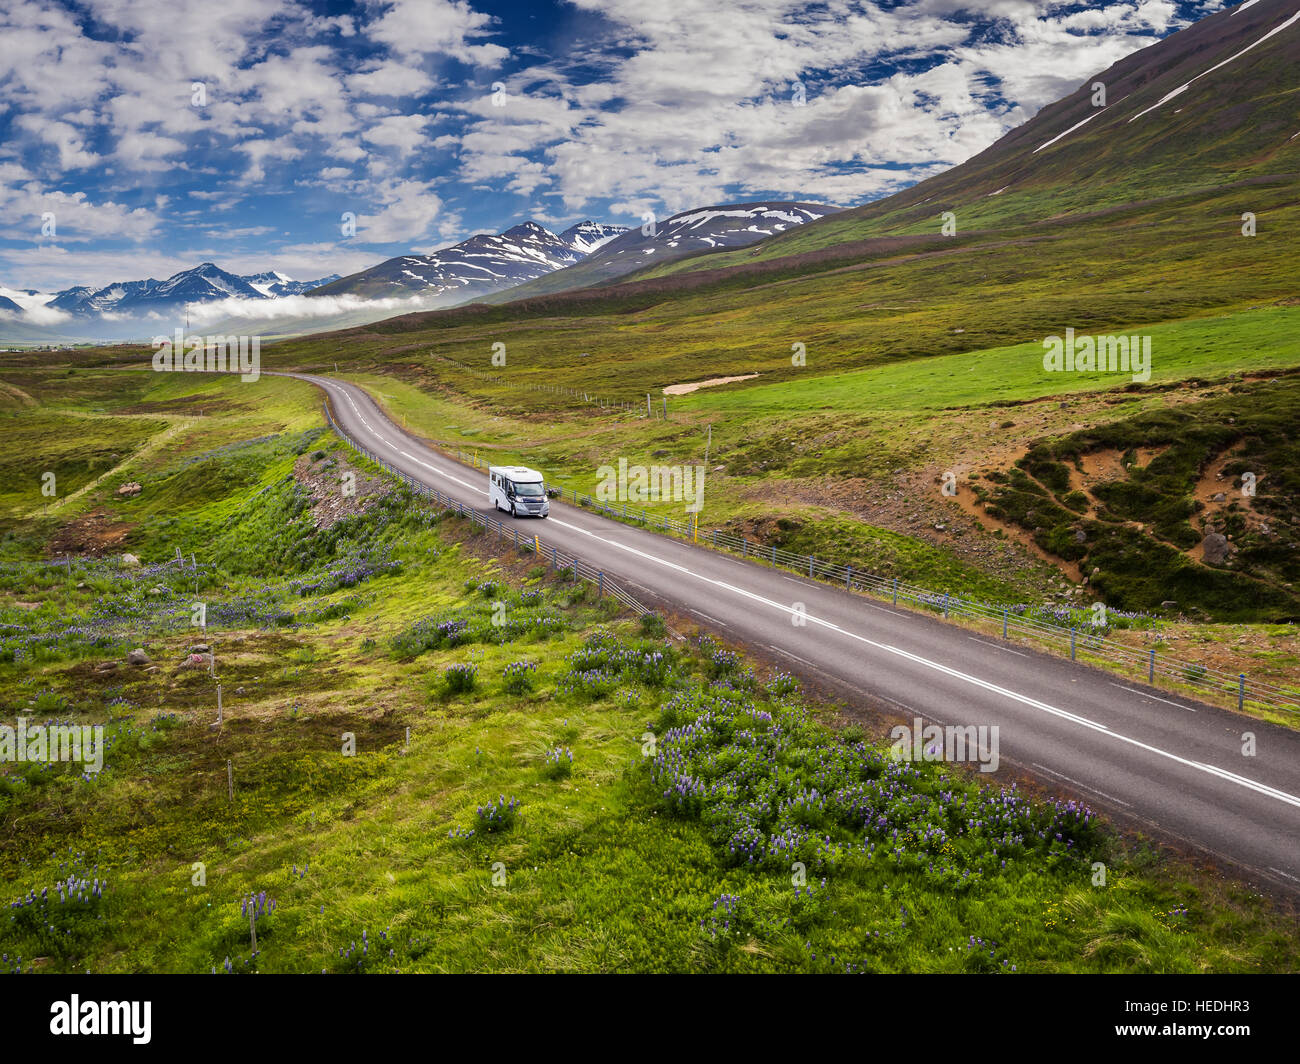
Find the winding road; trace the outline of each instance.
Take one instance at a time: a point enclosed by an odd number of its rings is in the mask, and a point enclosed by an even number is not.
[[[526,523],[527,532],[602,569],[637,597],[658,599],[726,637],[782,662],[788,670],[910,724],[914,716],[939,725],[997,725],[1000,760],[1060,795],[1076,798],[1122,822],[1141,824],[1206,856],[1236,865],[1249,878],[1283,893],[1300,894],[1300,733],[1150,688],[1138,682],[964,630],[958,626],[669,537],[622,524],[552,499],[550,519]],[[326,391],[340,429],[405,474],[488,513],[486,477],[423,445],[397,426],[359,385],[321,376],[289,373]],[[1253,733],[1255,754],[1246,756],[1244,733]]]

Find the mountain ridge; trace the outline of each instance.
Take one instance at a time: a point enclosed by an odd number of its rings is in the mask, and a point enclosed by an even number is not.
[[[625,227],[585,220],[557,234],[530,220],[516,224],[500,234],[479,233],[451,246],[426,255],[412,254],[397,256],[322,286],[310,294],[315,296],[356,295],[371,298],[418,297],[452,304],[498,291],[576,263],[625,231]]]

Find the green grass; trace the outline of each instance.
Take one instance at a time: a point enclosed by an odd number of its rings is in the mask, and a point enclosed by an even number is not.
[[[268,409],[229,384],[232,407],[218,447],[149,457],[136,501],[89,493],[83,506],[105,506],[131,524],[131,544],[149,566],[168,558],[180,540],[194,543],[226,700],[225,726],[215,731],[212,677],[176,664],[198,636],[188,625],[192,570],[123,571],[113,559],[78,558],[69,573],[38,560],[49,522],[13,522],[0,549],[0,620],[11,655],[0,655],[0,687],[44,716],[107,725],[114,736],[103,775],[87,781],[71,770],[0,770],[0,883],[12,902],[74,874],[108,882],[102,899],[5,909],[0,936],[8,970],[85,971],[265,971],[1292,971],[1300,955],[1295,928],[1260,899],[1034,797],[1018,799],[1015,813],[1044,832],[1021,843],[994,839],[969,819],[982,801],[1007,809],[997,786],[943,764],[897,765],[859,728],[835,731],[832,708],[803,700],[789,677],[759,675],[744,658],[709,641],[671,641],[653,619],[640,625],[616,617],[608,602],[529,563],[495,563],[463,521],[434,519],[398,492],[323,532],[309,527],[302,491],[285,477],[298,459],[346,461],[337,443],[309,432],[313,398],[291,388],[273,395],[286,423],[275,439],[229,448],[265,436]],[[887,828],[865,833],[839,780],[878,781]],[[685,802],[664,794],[679,772],[735,785]],[[766,841],[766,857],[749,865],[730,842],[744,823]],[[255,957],[240,900],[265,891],[276,906],[258,917]],[[160,669],[95,670],[142,644]],[[473,685],[447,684],[454,667],[472,667]],[[95,636],[68,626],[119,617]],[[808,796],[808,785],[838,796],[825,807]],[[235,454],[246,471],[233,481],[223,474]],[[11,605],[17,593],[40,601],[32,612]],[[556,750],[573,753],[566,772],[555,771]],[[1094,885],[1095,861],[1107,865],[1106,886]],[[235,797],[227,797],[226,760],[234,767]],[[509,816],[484,813],[504,800]]]
[[[1133,382],[1128,374],[1048,373],[1043,368],[1044,346],[1038,342],[902,362],[870,369],[826,375],[809,375],[807,379],[702,390],[676,400],[674,405],[688,412],[760,413],[806,411],[926,411],[1017,403],[1046,396],[1121,389]],[[1258,309],[1219,317],[1123,328],[1123,333],[1152,336],[1152,386],[1176,384],[1190,378],[1211,379],[1300,366],[1300,307]],[[1064,326],[1054,332],[1063,336]]]
[[[0,413],[0,431],[6,442],[0,465],[0,516],[19,517],[54,504],[114,469],[127,456],[167,426],[165,421],[147,418],[101,418],[91,427],[87,418],[50,411],[11,411]]]

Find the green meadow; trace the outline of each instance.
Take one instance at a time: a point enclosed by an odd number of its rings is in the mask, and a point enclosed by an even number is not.
[[[1120,389],[1133,382],[1131,374],[1108,372],[1045,372],[1043,342],[1036,342],[908,361],[873,368],[744,387],[728,386],[700,390],[675,400],[674,407],[697,413],[749,413],[842,410],[925,411],[1016,403],[1048,396]],[[1194,377],[1213,380],[1240,374],[1292,368],[1300,364],[1300,307],[1273,307],[1214,317],[1116,329],[1115,335],[1151,336],[1151,387],[1174,385]],[[1052,335],[1064,335],[1064,327]]]
[[[87,371],[76,394],[54,399],[35,372],[20,383],[38,405],[7,409],[5,418],[40,420],[31,461],[47,465],[78,433],[87,447],[122,446],[114,421],[146,407],[160,438],[183,411],[183,428],[154,448],[147,437],[118,453],[112,476],[48,516],[34,506],[5,522],[0,556],[0,680],[6,725],[17,718],[106,728],[104,772],[7,762],[0,771],[0,886],[0,968],[19,972],[812,971],[818,972],[1289,971],[1300,959],[1295,923],[1270,902],[1066,803],[937,764],[905,764],[890,757],[880,724],[802,695],[795,682],[694,631],[631,617],[528,556],[506,555],[466,523],[429,512],[321,428],[315,391],[292,381],[239,383]],[[72,565],[51,564],[50,540],[85,535],[94,515],[126,533],[111,552],[75,551]],[[351,509],[332,523],[318,519],[332,483],[348,470],[364,485]],[[216,678],[189,654],[198,643],[216,647]],[[207,603],[207,629],[191,626],[194,601]],[[140,495],[118,497],[118,478],[140,481]],[[126,665],[130,648],[144,648],[151,666]],[[123,568],[121,550],[140,556],[142,569]],[[225,696],[217,727],[215,681]]]

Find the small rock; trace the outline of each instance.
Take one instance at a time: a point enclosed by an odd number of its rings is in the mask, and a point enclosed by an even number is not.
[[[1178,603],[1174,600],[1165,600],[1160,603],[1162,609],[1175,609],[1178,607]]]
[[[123,553],[121,561],[122,566],[126,568],[138,568],[141,564],[140,559],[136,556],[130,553]]]
[[[1225,501],[1225,493],[1219,492],[1212,497],[1212,501],[1217,503],[1221,503]]]
[[[150,659],[142,648],[135,648],[128,652],[127,657],[128,664],[140,666],[149,664]]]
[[[202,654],[210,652],[210,645],[201,643],[191,646],[190,651],[191,653]]]
[[[1081,544],[1087,542],[1087,533],[1081,529],[1074,532],[1074,541]]]
[[[147,593],[151,596],[162,596],[168,594],[168,590],[160,585],[156,585],[149,589]]]
[[[121,496],[133,496],[140,493],[142,489],[138,482],[130,482],[120,485],[116,493]]]

